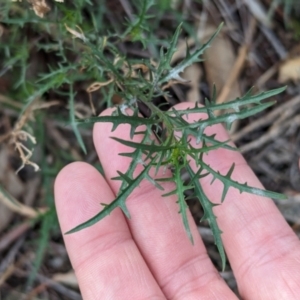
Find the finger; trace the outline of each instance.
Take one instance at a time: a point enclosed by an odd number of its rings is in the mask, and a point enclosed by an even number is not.
[[[160,289],[144,261],[130,234],[126,221],[120,211],[115,210],[112,214],[93,226],[72,234],[64,235],[64,239],[84,299],[165,299]],[[59,174],[55,183],[55,198],[57,211],[62,232],[66,232],[95,215],[101,210],[100,203],[110,203],[115,196],[101,175],[92,167],[84,163],[74,163],[64,168]]]
[[[188,214],[189,221],[194,239],[194,247],[190,242],[183,228],[176,196],[162,197],[162,191],[158,190],[147,181],[143,181],[126,202],[131,218],[128,222],[133,237],[154,276],[168,299],[193,299],[197,298],[206,299],[217,299],[221,295],[227,299],[236,299],[233,294],[221,278],[208,257],[205,248],[190,214]],[[132,148],[127,147],[110,138],[111,136],[129,140],[130,127],[126,125],[121,125],[111,134],[112,126],[108,123],[97,123],[94,128],[94,143],[105,172],[109,184],[114,193],[118,192],[120,185],[118,181],[108,179],[117,176],[117,169],[125,174],[130,162],[130,158],[118,155],[120,153],[133,152]],[[175,188],[169,184],[164,184],[165,189],[164,194]],[[161,170],[157,177],[172,176],[167,170],[165,175]],[[134,137],[135,142],[141,141],[142,136],[138,135]],[[109,114],[113,111],[109,110],[104,113]],[[140,166],[140,170],[144,167]]]
[[[240,192],[232,188],[230,188],[224,203],[214,209],[220,227],[223,232],[222,236],[227,254],[239,286],[240,293],[244,299],[298,299],[300,292],[300,244],[298,239],[286,222],[272,200],[250,194]],[[204,157],[206,163],[225,176],[234,162],[236,166],[231,178],[237,181],[254,187],[263,188],[259,181],[240,153],[222,148],[211,152]],[[220,202],[223,189],[223,185],[217,180],[210,184],[212,177],[201,180],[207,196],[215,202]],[[218,140],[223,141],[228,140],[228,134],[222,125],[207,127],[206,133],[210,135],[215,133]],[[188,120],[192,122],[201,118],[208,118],[204,114],[190,115]],[[175,107],[180,110],[188,108],[184,103]],[[197,147],[195,140],[191,140],[192,146]]]

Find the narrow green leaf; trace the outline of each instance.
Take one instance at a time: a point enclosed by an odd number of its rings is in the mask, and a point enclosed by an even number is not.
[[[103,116],[93,117],[85,119],[77,119],[76,122],[78,124],[83,124],[81,125],[88,124],[93,124],[99,122],[105,123],[108,122],[113,123],[114,127],[112,131],[114,131],[119,125],[123,124],[127,124],[132,126],[135,128],[141,125],[143,125],[150,126],[156,124],[158,121],[154,119],[150,118],[145,118],[133,116],[121,115],[117,115],[119,116]]]
[[[239,190],[242,192],[246,192],[252,194],[254,194],[260,196],[267,197],[278,200],[286,200],[287,196],[286,195],[270,191],[257,188],[248,186],[247,184],[242,184],[227,177],[221,174],[213,169],[207,164],[202,161],[201,160],[200,164],[202,168],[208,171],[211,175],[215,177],[223,183],[226,187],[230,186]]]
[[[195,107],[189,109],[177,111],[179,115],[186,115],[194,113],[206,113],[207,111],[207,106],[209,106],[209,109],[213,111],[216,110],[226,110],[233,109],[237,112],[238,112],[244,107],[247,105],[255,104],[259,104],[264,100],[272,97],[276,95],[281,93],[286,90],[286,86],[283,87],[264,92],[255,95],[251,95],[252,88],[242,97],[238,98],[234,100],[218,104],[211,102],[206,104],[208,105],[204,106],[200,106],[196,105]],[[165,112],[168,114],[172,115],[173,111],[168,111],[170,112]]]
[[[196,129],[200,132],[201,136],[203,132],[206,127],[211,126],[222,123],[230,124],[239,119],[243,119],[260,112],[273,105],[275,103],[273,102],[269,102],[259,105],[236,112],[226,113],[216,117],[212,119],[211,118],[207,119],[199,119],[198,121],[191,123],[186,122],[186,124],[182,124],[176,128],[179,130],[184,130],[187,128],[191,129],[192,128]],[[179,123],[174,120],[173,123]],[[171,117],[172,120],[175,117]]]
[[[217,36],[221,29],[223,25],[223,23],[222,23],[208,41],[207,43],[203,44],[201,48],[197,50],[193,53],[189,55],[184,59],[176,66],[173,68],[157,82],[159,83],[157,84],[161,85],[166,82],[168,82],[171,80],[181,80],[180,76],[179,74],[183,72],[186,68],[196,62],[202,61],[199,58],[210,45],[214,38]]]
[[[70,110],[69,111],[71,125],[77,140],[81,148],[86,155],[87,153],[87,151],[81,136],[76,124],[75,119],[75,112],[74,97],[75,97],[73,89],[73,84],[70,84],[70,88],[69,103]]]
[[[188,163],[187,167],[186,168],[191,178],[194,178],[193,183],[195,191],[195,195],[198,199],[204,211],[204,214],[203,219],[207,219],[212,230],[216,245],[220,255],[222,263],[222,270],[224,271],[226,264],[226,256],[221,237],[222,231],[220,230],[216,220],[217,219],[213,212],[213,208],[217,204],[213,204],[208,198],[204,192],[202,187],[199,181],[196,177],[197,172],[195,173]]]
[[[185,190],[190,188],[191,187],[186,187],[181,179],[181,169],[185,166],[178,163],[175,167],[175,172],[174,176],[176,187],[178,199],[177,203],[179,204],[179,212],[181,215],[185,230],[192,244],[194,244],[194,242],[190,227],[188,218],[187,213],[188,207],[185,200],[184,192]]]
[[[182,23],[180,23],[177,28],[173,36],[169,47],[165,55],[164,56],[164,68],[166,68],[167,66],[168,69],[171,68],[171,61],[173,56],[177,49],[176,48],[178,41],[179,37],[182,27]]]
[[[140,183],[146,176],[151,166],[150,163],[134,180],[131,184],[126,187],[117,197],[115,200],[103,208],[103,210],[90,219],[83,223],[77,226],[71,230],[65,233],[66,234],[74,233],[83,229],[91,226],[95,224],[111,213],[112,211],[118,207],[122,209],[128,219],[130,216],[126,206],[125,203],[128,197],[132,192]]]

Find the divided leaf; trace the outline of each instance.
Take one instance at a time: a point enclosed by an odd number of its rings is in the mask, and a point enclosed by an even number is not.
[[[87,221],[77,226],[71,230],[65,233],[68,234],[73,233],[79,231],[83,229],[91,226],[103,219],[104,217],[108,215],[115,209],[119,207],[123,212],[126,216],[127,218],[131,218],[128,210],[126,206],[126,201],[128,197],[133,191],[141,182],[146,176],[151,166],[150,164],[133,180],[129,180],[130,184],[124,189],[122,191],[117,197],[114,201],[109,204],[105,205],[102,211]]]
[[[234,165],[232,165],[230,169],[226,175],[225,176],[220,174],[219,171],[216,171],[207,164],[203,162],[203,160],[199,162],[199,163],[204,170],[205,170],[215,178],[213,179],[217,179],[219,180],[224,184],[224,188],[223,192],[222,201],[224,201],[223,196],[225,199],[225,196],[227,192],[230,187],[238,189],[240,193],[245,192],[256,195],[270,198],[278,200],[286,200],[287,196],[282,194],[266,190],[253,187],[247,185],[247,183],[242,184],[230,178],[233,171]]]
[[[178,199],[177,204],[178,202],[179,208],[179,213],[180,213],[182,217],[182,221],[187,234],[192,244],[194,243],[192,234],[190,228],[187,213],[188,207],[185,199],[185,195],[184,192],[194,187],[192,186],[188,186],[184,185],[184,183],[181,178],[181,171],[185,166],[185,164],[181,164],[178,160],[175,166],[175,170],[172,178],[169,178],[166,180],[174,182],[176,186],[175,190],[172,191],[163,195],[164,196],[166,197],[174,194],[177,195]]]
[[[222,24],[208,42],[192,53],[187,49],[185,58],[175,66],[170,65],[175,52],[181,29],[181,25],[179,25],[166,51],[161,48],[160,61],[157,66],[150,61],[143,64],[149,72],[149,77],[144,77],[139,74],[134,79],[127,75],[132,71],[132,66],[125,59],[118,57],[117,62],[111,62],[98,47],[92,48],[92,52],[108,69],[116,87],[110,89],[110,97],[115,93],[122,97],[125,103],[118,106],[113,115],[94,117],[83,120],[77,120],[71,119],[72,127],[81,145],[80,136],[77,128],[77,124],[92,124],[98,122],[107,122],[112,123],[112,132],[121,124],[126,124],[130,126],[130,140],[112,137],[116,141],[132,149],[132,152],[118,153],[131,159],[127,170],[123,173],[118,170],[118,176],[111,179],[121,181],[119,193],[113,202],[105,205],[102,211],[87,221],[72,229],[68,233],[78,231],[94,224],[108,215],[116,208],[120,208],[129,219],[129,213],[126,206],[126,200],[135,188],[139,186],[142,180],[148,180],[158,189],[163,190],[163,186],[158,183],[170,181],[175,183],[175,189],[162,195],[164,196],[177,195],[179,208],[183,224],[189,238],[193,242],[187,212],[188,208],[185,197],[185,191],[193,188],[193,196],[198,199],[204,211],[203,220],[207,220],[212,230],[214,237],[222,262],[223,271],[226,264],[226,257],[221,237],[222,232],[219,227],[213,209],[217,205],[210,201],[205,193],[199,179],[209,175],[213,176],[211,181],[218,180],[224,185],[220,203],[224,201],[230,188],[238,189],[239,191],[276,199],[286,199],[284,195],[256,188],[237,182],[231,178],[234,170],[234,163],[224,176],[204,162],[204,155],[209,152],[221,148],[234,151],[239,151],[234,146],[230,146],[227,141],[219,141],[215,135],[206,135],[205,128],[218,124],[225,124],[228,129],[235,120],[246,118],[262,111],[273,105],[273,101],[264,102],[263,100],[276,95],[286,88],[281,88],[253,95],[251,89],[242,97],[229,102],[217,104],[215,88],[211,100],[205,99],[205,106],[195,105],[195,107],[179,111],[173,109],[169,111],[163,111],[151,101],[154,97],[165,93],[164,86],[175,81],[182,81],[179,74],[193,63],[201,61],[201,56],[221,29]],[[139,16],[133,21],[131,30],[140,30],[136,34],[139,39],[143,40],[143,31],[144,13],[153,3],[149,1],[143,0]],[[155,169],[157,174],[160,168],[169,168],[173,174],[170,178],[153,179],[149,173],[150,168]],[[140,103],[149,109],[149,116],[144,118],[139,112]],[[187,186],[182,180],[181,174],[185,169],[190,177],[190,182]],[[188,122],[189,115],[203,113],[203,117],[193,122]],[[189,164],[189,158],[195,161],[198,171],[194,171]],[[125,64],[129,71],[126,76],[120,71]],[[189,144],[192,137],[200,145],[194,147]],[[142,136],[142,141],[138,142],[131,140],[136,135]],[[144,168],[137,177],[133,177],[140,165]],[[70,101],[70,109],[74,110],[73,97]],[[226,111],[222,114],[215,114],[216,110]],[[133,34],[132,31],[125,34]]]
[[[159,85],[163,85],[162,84],[170,81],[171,80],[182,81],[184,80],[180,77],[180,73],[182,73],[186,68],[194,63],[199,62],[202,60],[199,58],[210,45],[213,40],[217,35],[221,29],[223,25],[224,24],[221,24],[216,31],[208,41],[201,47],[195,51],[191,54],[189,52],[187,48],[186,56],[178,65],[173,68],[170,69],[166,74],[162,76],[158,82]],[[165,64],[169,63],[170,56],[172,57],[175,51],[174,50],[174,45],[178,40],[179,32],[181,25],[176,31],[167,55],[167,59],[165,63]]]
[[[253,95],[252,94],[252,88],[242,97],[231,101],[225,102],[218,104],[212,101],[206,101],[206,106],[200,106],[197,104],[192,108],[184,110],[177,111],[177,115],[187,115],[195,113],[207,113],[207,109],[210,109],[211,111],[218,110],[227,110],[232,109],[236,112],[240,112],[242,109],[246,111],[249,109],[249,105],[257,104],[261,106],[263,100],[270,98],[279,94],[286,90],[286,87],[279,88]],[[167,112],[168,114],[172,114],[172,112]],[[256,113],[252,111],[252,113]],[[274,104],[273,102],[270,103]]]
[[[206,220],[207,220],[212,230],[216,245],[220,255],[222,263],[222,270],[224,271],[226,264],[226,256],[221,237],[222,232],[220,229],[216,220],[217,219],[213,212],[213,208],[217,204],[213,204],[208,198],[204,192],[198,177],[191,167],[187,164],[186,168],[191,178],[193,178],[193,181],[191,182],[194,186],[195,191],[195,195],[194,195],[199,201],[204,211],[204,214],[201,221]]]

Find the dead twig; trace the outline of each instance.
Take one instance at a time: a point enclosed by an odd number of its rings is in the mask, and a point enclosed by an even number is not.
[[[283,44],[281,42],[277,37],[275,33],[269,28],[263,25],[260,25],[260,28],[262,32],[268,40],[273,47],[276,52],[280,58],[282,60],[286,59],[288,55],[288,53],[285,48]]]
[[[272,123],[278,116],[282,115],[282,112],[287,112],[287,111],[291,113],[291,115],[294,114],[295,110],[300,104],[300,96],[297,96],[288,101],[288,102],[281,105],[267,114],[262,118],[260,118],[254,122],[251,123],[238,132],[232,135],[231,139],[235,142],[239,140],[251,132],[259,128],[267,125]]]
[[[74,300],[82,300],[82,298],[78,293],[51,279],[43,275],[39,274],[37,274],[36,279],[37,280],[42,284],[46,284],[46,285],[62,295],[63,295],[68,298]],[[28,277],[28,273],[18,268],[16,273],[21,276]]]
[[[31,223],[27,221],[23,223],[22,223],[1,237],[0,244],[0,252],[3,251],[9,247],[11,243],[12,243],[23,234],[31,227]]]
[[[272,78],[277,72],[278,71],[279,63],[277,63],[271,67],[260,76],[256,82],[255,86],[259,87],[258,88],[258,89],[262,89],[266,82]]]
[[[29,300],[36,299],[36,298],[39,294],[47,289],[47,285],[46,283],[42,283],[40,284],[31,290],[26,297],[25,300]]]
[[[273,127],[265,134],[258,139],[245,145],[241,147],[240,148],[241,153],[245,153],[250,151],[261,147],[268,142],[278,137],[279,136],[288,129],[291,125],[300,127],[300,115],[298,115],[293,118],[288,120],[284,123],[279,126]]]
[[[25,237],[24,235],[19,238],[19,239],[10,249],[7,255],[2,260],[0,266],[0,276],[4,276],[3,275],[5,271],[13,262],[19,250],[23,244],[25,239]]]
[[[0,94],[0,103],[8,104],[9,105],[14,107],[18,109],[22,109],[23,105],[23,104],[14,100],[13,100],[6,96]]]
[[[82,160],[82,157],[75,147],[71,145],[67,138],[66,140],[65,138],[56,127],[55,123],[52,121],[46,121],[46,127],[49,134],[53,139],[56,143],[58,145],[63,149],[70,152],[74,159],[78,160]]]
[[[233,66],[231,73],[228,78],[221,91],[217,99],[217,103],[223,103],[228,96],[231,90],[232,86],[238,77],[244,65],[248,52],[252,40],[254,35],[256,24],[256,20],[253,18],[251,21],[246,34],[245,42],[240,48],[238,54],[238,56]]]
[[[35,218],[39,216],[40,214],[44,214],[47,210],[48,209],[38,209],[36,210],[30,207],[23,204],[18,201],[0,186],[0,201],[7,207],[14,212],[26,217],[31,218]]]
[[[11,266],[10,264],[2,274],[0,277],[0,287],[4,284],[9,277],[11,277],[14,272],[16,268],[15,264],[11,264]]]
[[[11,132],[7,132],[9,133],[6,133],[0,136],[0,144],[6,140],[10,138],[11,134]]]

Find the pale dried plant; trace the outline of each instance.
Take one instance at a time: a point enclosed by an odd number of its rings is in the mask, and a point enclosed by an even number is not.
[[[53,100],[48,102],[37,103],[37,101],[33,101],[27,108],[16,123],[13,129],[0,137],[0,143],[9,140],[10,144],[14,145],[22,161],[22,165],[20,167],[16,172],[17,173],[27,165],[31,165],[36,172],[40,169],[38,165],[30,160],[33,154],[33,150],[28,149],[25,145],[26,142],[29,142],[35,145],[36,143],[36,138],[29,132],[30,128],[28,125],[28,120],[34,120],[33,112],[39,110],[43,109],[47,109],[53,106],[59,105],[62,103],[57,100]],[[11,105],[17,108],[22,108],[22,104],[18,103],[18,102],[8,98],[0,95],[0,102],[6,103]]]
[[[36,139],[29,133],[23,130],[19,130],[21,131],[13,131],[11,135],[12,135],[11,141],[15,146],[16,150],[17,150],[22,161],[22,164],[16,172],[17,173],[25,167],[25,165],[31,165],[34,169],[35,171],[39,171],[39,166],[35,163],[30,160],[33,154],[33,150],[28,149],[23,143],[29,140],[34,144],[36,144]]]
[[[16,172],[17,174],[21,170],[27,165],[32,166],[36,172],[40,170],[39,166],[31,160],[33,154],[33,150],[28,148],[25,144],[28,142],[30,142],[35,145],[36,143],[36,138],[30,133],[30,129],[27,123],[29,119],[30,120],[34,120],[33,112],[42,109],[46,109],[52,106],[61,104],[56,100],[45,103],[35,103],[35,101],[27,108],[21,116],[8,136],[10,137],[10,143],[14,145],[21,159],[22,163]]]
[[[78,31],[77,31],[69,27],[65,24],[66,30],[72,34],[73,36],[73,38],[77,38],[80,39],[85,42],[86,40],[87,42],[87,40],[81,28],[77,25],[75,26],[80,30]]]
[[[3,204],[12,211],[20,215],[27,217],[31,219],[37,218],[38,216],[47,212],[49,210],[46,208],[41,208],[35,209],[20,202],[16,199],[10,194],[2,188],[0,186],[0,202]]]
[[[32,8],[37,16],[41,17],[42,18],[44,17],[46,13],[48,13],[51,9],[47,3],[46,4],[46,0],[27,0],[28,3],[31,4]],[[60,2],[61,3],[65,1],[63,0],[53,0],[56,2]],[[23,0],[11,0],[14,2],[20,2]]]
[[[24,145],[29,140],[32,144],[36,144],[36,138],[23,128],[26,127],[27,120],[29,119],[33,119],[33,114],[32,114],[34,107],[33,105],[30,105],[15,125],[14,128],[10,134],[10,143],[12,143],[17,151],[22,161],[21,165],[16,172],[17,173],[25,167],[25,165],[31,165],[34,169],[35,171],[39,171],[39,166],[35,163],[31,161],[31,158],[33,154],[33,150],[28,149],[28,147]]]

